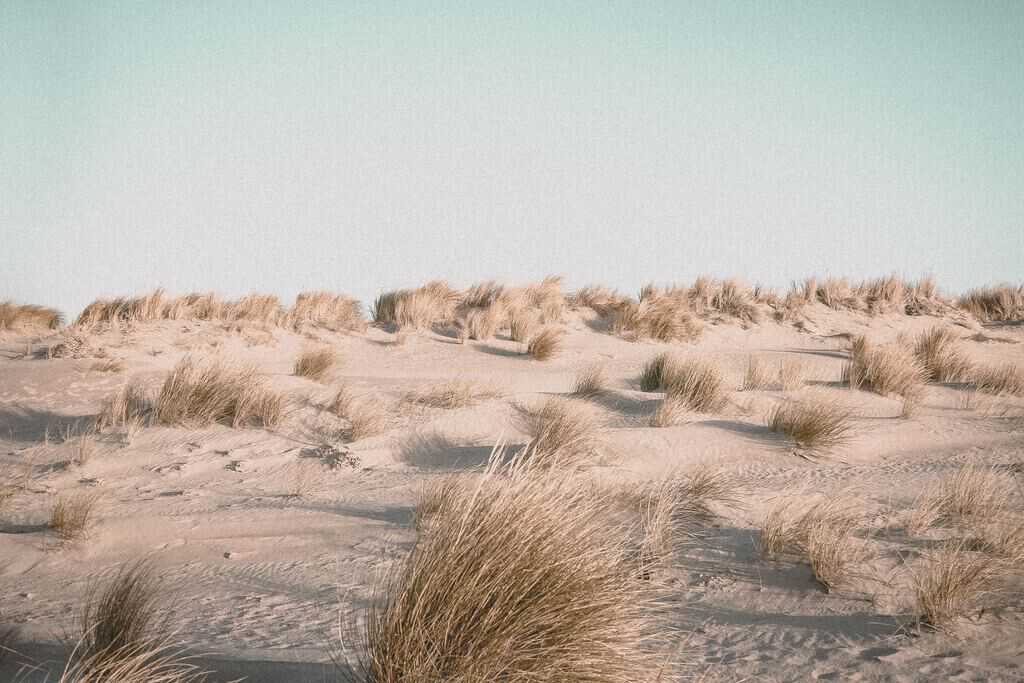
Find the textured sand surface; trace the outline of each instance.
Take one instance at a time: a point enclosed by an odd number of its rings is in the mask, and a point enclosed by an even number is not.
[[[907,567],[943,530],[914,535],[905,530],[908,511],[925,486],[965,463],[1024,464],[1024,400],[973,396],[959,385],[929,386],[920,410],[902,419],[900,401],[839,385],[850,333],[885,342],[929,328],[936,318],[840,313],[815,304],[802,328],[769,322],[745,328],[736,323],[710,324],[696,344],[632,343],[607,334],[589,311],[568,313],[564,351],[548,363],[532,360],[507,338],[461,344],[441,334],[425,333],[396,344],[394,334],[371,327],[364,335],[314,331],[305,336],[277,328],[231,331],[216,323],[169,321],[100,333],[91,341],[125,366],[119,373],[92,369],[96,358],[48,359],[32,355],[48,338],[7,335],[0,339],[0,476],[12,480],[31,467],[28,484],[0,513],[0,622],[19,627],[19,649],[44,666],[60,659],[62,635],[73,631],[87,588],[129,559],[151,556],[175,601],[171,620],[221,680],[330,681],[326,652],[342,602],[357,609],[370,598],[373,580],[407,552],[415,536],[411,522],[418,490],[433,477],[484,463],[496,439],[523,444],[515,405],[571,390],[577,370],[598,360],[606,365],[610,390],[586,403],[600,419],[605,454],[584,476],[615,482],[654,480],[672,470],[709,461],[744,477],[743,507],[721,510],[702,540],[687,549],[671,579],[690,674],[717,680],[1011,681],[1024,679],[1024,618],[1020,583],[992,610],[960,624],[953,634],[919,633],[912,623]],[[89,424],[101,405],[129,376],[157,382],[186,353],[218,354],[256,364],[270,383],[290,396],[285,423],[275,430],[147,427],[128,442],[117,431],[98,436],[88,462],[74,465],[76,440],[62,440]],[[826,594],[804,563],[761,559],[755,547],[764,513],[783,495],[828,496],[840,492],[855,497],[863,511],[862,530],[872,555],[848,586]],[[636,378],[644,361],[669,348],[716,361],[735,389],[721,414],[692,416],[682,425],[662,429],[646,426],[661,394],[640,392]],[[853,439],[829,458],[813,462],[794,456],[786,442],[763,426],[772,403],[810,392],[849,407],[855,415]],[[360,464],[333,468],[310,450],[341,424],[322,409],[339,383],[383,402],[388,420],[383,433],[348,445]],[[957,332],[967,353],[976,361],[1024,363],[1024,326],[985,327],[962,318],[942,321]],[[45,523],[58,494],[87,489],[100,493],[97,521],[86,539],[62,544]],[[803,361],[809,385],[794,392],[738,390],[749,355]],[[449,410],[403,404],[404,393],[455,377],[501,392],[473,406]],[[292,365],[301,348],[329,343],[344,359],[329,383],[293,377]],[[0,679],[9,680],[22,659],[7,657]]]

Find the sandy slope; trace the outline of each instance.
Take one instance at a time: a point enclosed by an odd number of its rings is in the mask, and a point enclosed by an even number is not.
[[[388,404],[388,428],[383,434],[352,444],[360,466],[332,470],[302,449],[317,444],[334,419],[320,411],[332,388],[290,375],[296,353],[314,340],[280,330],[231,332],[214,323],[155,322],[127,333],[107,332],[95,341],[127,368],[115,374],[91,370],[94,360],[24,358],[29,339],[8,335],[0,345],[0,472],[11,478],[31,462],[31,484],[0,515],[0,618],[20,627],[24,651],[38,660],[59,657],[59,636],[71,629],[87,588],[126,561],[149,554],[160,568],[183,637],[225,680],[238,674],[265,681],[325,681],[326,640],[337,622],[339,599],[357,608],[369,598],[373,578],[406,552],[414,538],[410,522],[417,491],[430,477],[483,462],[497,437],[519,444],[514,404],[570,390],[576,370],[593,361],[605,361],[613,390],[590,403],[603,422],[607,454],[590,475],[613,481],[652,479],[679,467],[709,460],[745,476],[744,508],[723,511],[706,539],[690,548],[672,582],[692,672],[723,681],[882,680],[1024,680],[1024,620],[1018,599],[949,635],[918,635],[908,628],[906,566],[929,542],[902,532],[907,510],[924,486],[963,462],[1024,463],[1024,423],[1021,400],[980,398],[966,409],[958,387],[930,387],[921,411],[901,420],[899,401],[837,386],[845,355],[842,333],[869,333],[874,340],[927,329],[935,319],[841,314],[816,305],[804,330],[771,322],[745,329],[733,323],[709,326],[700,342],[679,349],[715,359],[738,387],[749,353],[805,360],[810,391],[824,394],[856,411],[856,438],[834,458],[815,464],[793,456],[784,443],[762,425],[765,412],[782,391],[735,392],[723,414],[695,416],[685,425],[658,430],[645,425],[660,395],[639,392],[635,380],[642,362],[669,345],[627,342],[602,332],[588,314],[570,314],[565,351],[548,363],[532,361],[507,339],[463,345],[431,333],[396,345],[392,334],[371,328],[364,336],[314,332],[346,358],[336,380]],[[106,434],[84,466],[72,465],[74,442],[61,443],[62,435],[86,424],[127,375],[157,380],[188,350],[249,360],[293,399],[290,415],[280,430],[146,428],[128,444]],[[768,507],[783,493],[831,494],[842,490],[861,500],[876,556],[849,587],[825,594],[804,564],[763,561],[755,551],[756,530]],[[62,545],[44,525],[57,494],[86,487],[101,492],[99,521],[86,540]],[[402,405],[404,392],[452,378],[468,378],[504,393],[477,406],[450,411]],[[1000,341],[970,340],[982,327],[971,323],[955,327],[973,359],[1024,362],[1024,328],[1010,326],[983,330]],[[447,438],[441,448],[423,445],[438,433]],[[16,664],[10,657],[0,678],[8,681]]]

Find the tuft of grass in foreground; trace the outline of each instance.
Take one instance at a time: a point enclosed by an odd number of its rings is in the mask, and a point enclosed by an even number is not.
[[[73,494],[61,495],[51,512],[49,523],[49,527],[55,531],[63,541],[73,541],[86,536],[95,518],[95,509],[99,498],[98,494],[91,492],[78,492]]]
[[[955,332],[946,327],[936,326],[916,337],[913,353],[925,371],[928,380],[936,382],[957,382],[967,377],[971,374],[972,365],[965,355]]]
[[[151,564],[141,561],[122,567],[105,588],[94,587],[87,597],[81,618],[79,641],[57,683],[197,683],[207,680],[208,674],[190,662],[180,649],[174,647],[166,623],[157,619],[160,608],[160,587]]]
[[[851,435],[852,424],[849,411],[833,402],[819,398],[791,401],[777,404],[769,411],[766,421],[770,431],[785,434],[801,449],[810,453],[822,453],[832,450],[848,441]]]
[[[125,382],[114,395],[105,400],[96,418],[95,427],[97,431],[112,427],[126,427],[132,430],[139,428],[152,411],[152,402],[142,387],[133,383]]]
[[[717,366],[702,360],[691,359],[668,365],[663,377],[666,396],[680,401],[690,409],[699,412],[712,413],[721,410],[727,402],[727,391],[724,378]]]
[[[911,568],[911,581],[916,613],[920,624],[934,630],[949,630],[959,618],[966,616],[983,608],[987,598],[991,596],[1005,567],[1001,561],[970,549],[963,541],[948,543],[927,553],[917,566]]]
[[[545,361],[551,359],[561,350],[562,340],[562,331],[554,327],[546,327],[531,337],[527,347],[527,353],[535,359],[541,361]]]
[[[603,364],[595,363],[584,368],[579,371],[576,376],[572,393],[573,396],[586,398],[598,396],[606,391],[607,387],[607,381]]]
[[[333,349],[327,348],[311,349],[303,351],[295,361],[293,371],[296,376],[304,377],[316,381],[322,381],[327,378],[338,362],[337,354]]]
[[[165,380],[153,405],[154,420],[160,424],[198,426],[220,423],[233,427],[250,426],[275,427],[283,417],[284,401],[282,396],[265,385],[254,368],[229,366],[219,359],[201,361],[187,355],[177,363]]]
[[[558,466],[571,468],[585,463],[595,456],[598,450],[597,426],[591,414],[581,405],[560,397],[549,397],[541,403],[525,410],[522,420],[522,426],[531,439],[525,450],[531,463],[536,467],[554,467]]]
[[[561,681],[565,683],[617,683],[658,680],[669,674],[664,646],[668,639],[655,583],[636,579],[641,569],[630,547],[629,532],[609,516],[607,503],[569,475],[534,470],[526,461],[502,462],[500,454],[475,486],[466,484],[457,495],[439,495],[408,557],[380,588],[368,614],[355,669],[359,681]]]

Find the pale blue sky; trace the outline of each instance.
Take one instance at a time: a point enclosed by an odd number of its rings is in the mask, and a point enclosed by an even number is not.
[[[290,297],[304,288],[330,288],[370,299],[381,290],[446,276],[459,285],[489,276],[518,282],[560,272],[574,286],[596,281],[634,291],[647,281],[690,280],[701,272],[778,285],[812,273],[866,277],[895,271],[911,277],[930,271],[950,291],[993,280],[1024,280],[1024,2],[809,2],[517,3],[56,2],[0,0],[0,297],[56,305],[72,315],[95,296],[137,292],[161,285],[174,292],[214,289],[230,296],[258,289]]]

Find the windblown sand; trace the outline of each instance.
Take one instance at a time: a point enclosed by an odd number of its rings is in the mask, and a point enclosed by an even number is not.
[[[90,342],[124,368],[101,372],[94,357],[46,359],[33,352],[57,337],[0,337],[0,474],[9,482],[28,472],[27,483],[0,512],[0,623],[18,627],[18,654],[0,665],[0,679],[9,681],[28,660],[57,677],[88,588],[126,562],[148,555],[159,569],[180,637],[221,680],[331,681],[328,653],[341,610],[358,610],[371,599],[373,583],[408,552],[415,535],[411,518],[418,493],[430,479],[484,464],[495,442],[524,443],[516,406],[572,391],[576,372],[596,362],[604,363],[608,391],[582,401],[599,418],[604,455],[582,475],[615,485],[659,479],[671,471],[709,461],[743,478],[742,507],[715,509],[719,517],[687,548],[670,579],[687,673],[713,681],[995,681],[1024,680],[1024,621],[1020,583],[991,609],[962,621],[949,633],[924,632],[915,625],[908,576],[916,560],[946,532],[909,533],[905,524],[916,499],[926,487],[967,462],[1021,467],[1024,462],[1024,399],[974,394],[960,384],[929,385],[918,411],[903,419],[900,401],[840,385],[850,335],[865,334],[881,343],[930,328],[935,318],[841,313],[815,305],[803,327],[773,323],[708,325],[701,339],[689,345],[626,341],[606,333],[590,311],[567,314],[563,351],[547,362],[533,360],[508,338],[462,344],[441,334],[423,333],[403,339],[373,326],[364,335],[314,331],[304,335],[278,328],[231,330],[212,322],[162,321],[94,335]],[[79,465],[76,439],[126,378],[140,378],[155,385],[188,352],[256,364],[270,385],[288,395],[287,417],[276,430],[146,427],[129,439],[116,430],[95,436],[89,458]],[[765,560],[756,549],[760,522],[780,497],[795,495],[811,500],[840,493],[856,498],[864,514],[859,536],[872,552],[847,585],[827,594],[797,559]],[[666,348],[717,363],[732,389],[727,407],[718,414],[691,414],[677,427],[648,427],[662,394],[640,392],[637,378],[643,363]],[[789,443],[766,428],[764,418],[775,402],[807,394],[822,396],[853,411],[852,440],[832,454],[814,461],[795,456]],[[342,383],[356,396],[379,400],[386,419],[382,433],[345,446],[359,462],[353,467],[333,462],[315,448],[336,436],[342,423],[324,409]],[[984,326],[964,318],[950,324],[973,361],[1024,363],[1024,326]],[[84,539],[63,543],[46,525],[57,496],[78,490],[99,493],[96,522]],[[738,391],[751,353],[770,361],[797,360],[805,364],[806,387],[796,390]],[[402,401],[403,396],[455,378],[495,391],[474,405],[448,410]],[[301,350],[319,344],[331,346],[342,358],[331,379],[320,383],[292,375]]]

